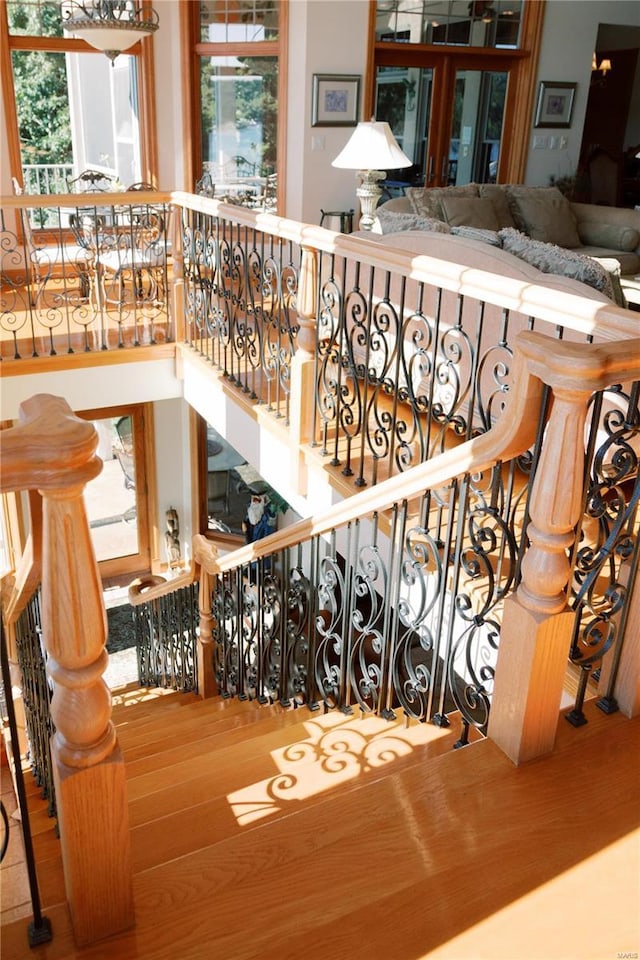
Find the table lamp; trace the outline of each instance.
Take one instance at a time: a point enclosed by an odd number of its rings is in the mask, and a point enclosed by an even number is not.
[[[385,179],[387,170],[411,167],[412,162],[399,147],[387,122],[377,122],[373,117],[370,121],[359,122],[355,130],[344,148],[332,162],[333,167],[356,170],[359,183],[356,193],[361,205],[360,229],[371,230],[375,220],[375,210],[382,191],[378,182]]]

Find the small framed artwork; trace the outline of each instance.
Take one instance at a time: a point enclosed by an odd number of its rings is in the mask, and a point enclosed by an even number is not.
[[[535,118],[534,127],[561,128],[566,128],[570,127],[576,87],[577,83],[553,82],[540,81],[540,84]]]
[[[360,75],[337,75],[313,74],[312,126],[356,126],[358,121],[360,86]]]

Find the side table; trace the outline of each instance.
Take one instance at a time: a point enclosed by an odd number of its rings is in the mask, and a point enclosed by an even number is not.
[[[320,226],[323,226],[326,218],[334,218],[339,219],[340,225],[340,232],[345,233],[351,233],[353,230],[353,220],[354,210],[352,209],[345,211],[326,211],[321,209],[321,215]]]

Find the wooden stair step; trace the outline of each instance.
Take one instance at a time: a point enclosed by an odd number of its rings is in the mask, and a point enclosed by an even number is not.
[[[215,698],[210,700],[202,700],[186,705],[178,711],[173,711],[170,716],[170,720],[160,711],[152,717],[146,718],[146,722],[138,725],[129,725],[117,728],[119,741],[124,750],[148,742],[155,734],[157,739],[161,739],[159,734],[164,732],[165,737],[181,730],[187,732],[189,728],[197,729],[198,725],[215,724],[234,717],[243,716],[251,717],[257,712],[265,709],[255,701],[241,701],[230,699]]]
[[[305,956],[317,960],[326,955],[327,940],[316,937],[316,927],[326,932],[368,912],[376,931],[391,927],[395,936],[417,937],[403,956],[420,956],[429,947],[449,939],[459,905],[462,874],[477,878],[466,887],[464,927],[541,884],[595,850],[584,830],[576,829],[575,814],[593,779],[593,769],[585,762],[572,782],[567,782],[563,756],[549,758],[543,769],[532,763],[517,771],[490,741],[483,741],[460,751],[443,754],[425,769],[416,765],[381,779],[356,794],[340,790],[313,807],[303,805],[292,815],[247,832],[239,831],[225,841],[174,862],[144,872],[136,878],[136,903],[143,914],[162,915],[157,933],[159,947],[151,953],[152,960],[167,960],[178,945],[181,960],[198,957],[197,949],[205,942],[211,951],[238,960],[292,955],[292,942],[305,944]],[[616,740],[609,729],[600,733],[621,764],[638,743],[639,724],[618,728]],[[527,829],[527,812],[551,802],[555,815],[546,832]],[[609,823],[609,838],[623,837],[637,825],[637,812],[629,807],[619,821]],[[400,901],[408,896],[412,904],[402,912],[402,925],[390,924],[386,904]],[[246,904],[260,901],[260,925],[246,932]],[[325,864],[330,882],[321,886],[307,881],[313,865]],[[367,938],[356,954],[363,959],[377,954],[377,941]],[[379,871],[361,869],[367,845],[364,835]],[[433,894],[441,890],[442,903],[433,895],[425,905],[425,883]],[[477,884],[490,865],[492,883]],[[205,911],[215,889],[215,910]],[[200,920],[196,934],[193,919],[195,909]],[[352,942],[343,931],[341,943]],[[425,914],[417,925],[410,919]],[[338,948],[336,956],[351,955]],[[438,933],[429,932],[432,921]],[[477,841],[489,832],[488,841]]]
[[[259,827],[265,817],[271,820],[288,815],[303,802],[306,806],[323,801],[327,793],[337,788],[359,790],[377,779],[410,765],[419,765],[452,748],[459,735],[457,728],[442,731],[430,725],[415,724],[405,729],[375,717],[355,719],[328,715],[226,749],[222,747],[203,760],[210,766],[201,776],[184,783],[173,783],[165,789],[130,804],[130,822],[132,826],[132,851],[136,872],[158,864],[162,858],[175,859],[203,846],[219,842],[237,829],[247,830]],[[328,722],[318,726],[319,719]]]
[[[224,739],[227,745],[242,743],[251,738],[248,729],[254,730],[254,735],[260,736],[272,730],[293,725],[299,721],[295,711],[283,709],[275,705],[263,709],[270,712],[269,716],[258,716],[256,724],[241,723],[230,729],[222,730],[159,753],[130,762],[126,766],[128,795],[130,799],[154,792],[166,785],[168,768],[172,780],[188,779],[199,774],[202,768],[202,757],[212,752]]]

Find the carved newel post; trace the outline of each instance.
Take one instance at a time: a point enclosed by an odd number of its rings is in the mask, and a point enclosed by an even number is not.
[[[42,607],[43,637],[48,655],[47,668],[54,685],[51,712],[56,731],[51,747],[65,884],[76,944],[84,945],[133,926],[134,916],[128,813],[124,766],[111,717],[111,694],[102,677],[109,659],[105,649],[106,622],[101,583],[82,496],[85,484],[99,473],[103,464],[95,455],[98,439],[93,424],[76,418],[62,399],[41,394],[22,405],[21,413],[28,423],[8,431],[6,467],[16,481],[14,489],[36,486],[43,497],[42,563]]]
[[[554,343],[552,351],[546,338],[531,332],[520,335],[519,343],[532,373],[553,388],[553,402],[530,500],[530,522],[527,532],[530,544],[522,562],[522,580],[516,594],[506,599],[488,734],[516,764],[546,754],[553,749],[575,615],[567,609],[567,587],[571,573],[569,553],[575,538],[574,532],[582,509],[585,457],[585,427],[587,403],[592,393],[614,383],[637,378],[638,340],[605,344]]]

